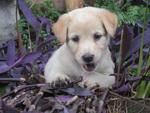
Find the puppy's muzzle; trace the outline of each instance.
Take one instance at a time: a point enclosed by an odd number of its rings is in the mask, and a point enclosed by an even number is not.
[[[85,63],[89,63],[93,62],[94,58],[94,55],[92,54],[86,54],[82,56],[82,58]]]
[[[96,64],[94,62],[94,55],[92,54],[88,54],[90,53],[84,55],[83,54],[82,59],[85,63],[83,64],[83,68],[87,71],[94,71],[94,70],[96,66]]]

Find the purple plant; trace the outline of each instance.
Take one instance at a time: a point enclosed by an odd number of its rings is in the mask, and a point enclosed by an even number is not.
[[[149,66],[148,68],[143,64],[141,76],[130,76],[128,68],[137,68],[138,64],[137,60],[139,56],[137,53],[139,52],[141,39],[141,27],[137,25],[138,26],[133,26],[124,24],[117,30],[116,35],[112,40],[110,46],[112,53],[112,57],[116,64],[116,72],[111,76],[116,76],[119,84],[115,84],[112,89],[101,90],[97,88],[89,90],[89,89],[79,87],[77,83],[83,80],[78,80],[72,81],[64,86],[56,87],[50,84],[44,83],[43,76],[43,71],[45,64],[51,55],[59,46],[53,47],[50,43],[51,41],[56,39],[51,30],[52,22],[48,19],[44,17],[36,18],[27,5],[24,0],[18,0],[18,5],[20,10],[23,14],[27,21],[32,27],[35,32],[36,36],[35,43],[36,43],[36,47],[33,52],[29,52],[28,48],[24,46],[24,50],[26,51],[24,56],[21,56],[19,52],[17,51],[18,49],[17,41],[11,40],[5,45],[0,48],[0,84],[6,88],[5,93],[1,96],[0,101],[0,110],[6,113],[43,113],[50,109],[51,112],[74,113],[83,110],[87,107],[91,108],[92,106],[96,107],[92,109],[94,109],[100,113],[106,112],[106,106],[104,102],[108,97],[111,91],[118,94],[128,93],[129,95],[133,95],[134,91],[141,81],[150,82],[150,76],[146,76],[149,71]],[[144,42],[143,55],[147,62],[147,56],[150,55],[149,51],[150,45],[150,26],[149,24],[145,30],[144,37]],[[47,34],[47,38],[43,41],[39,40],[39,34],[41,30],[45,30]],[[120,49],[120,44],[122,46]],[[11,103],[11,105],[8,104]]]

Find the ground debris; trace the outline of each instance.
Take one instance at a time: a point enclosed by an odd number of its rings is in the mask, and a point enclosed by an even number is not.
[[[35,85],[29,85],[23,86],[17,87],[13,90],[14,92],[8,95],[3,97],[1,101],[4,105],[12,109],[7,109],[10,111],[15,111],[17,112],[13,112],[16,113],[18,112],[16,111],[28,113],[32,112],[38,113],[36,112],[43,113],[94,113],[130,113],[132,111],[141,111],[141,113],[149,113],[150,109],[149,105],[150,105],[149,100],[133,100],[129,97],[120,96],[120,95],[108,89],[103,89],[95,88],[95,90],[89,90],[85,88],[81,88],[83,89],[83,93],[81,90],[79,92],[80,87],[76,85],[72,89],[78,92],[70,94],[70,92],[65,92],[65,90],[67,90],[71,88],[71,87],[64,88],[65,89],[55,88],[51,88],[49,84],[37,84]],[[85,93],[91,93],[91,95],[87,95],[85,94],[81,96],[81,94],[86,92],[84,91],[85,89],[87,92]],[[1,109],[6,111],[8,110],[3,108],[5,107],[2,105]],[[44,87],[47,90],[43,90]]]

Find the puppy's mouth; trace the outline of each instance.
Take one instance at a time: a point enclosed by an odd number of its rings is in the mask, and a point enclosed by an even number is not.
[[[90,63],[86,64],[83,64],[83,68],[87,71],[94,71],[96,66],[96,64],[94,63]]]

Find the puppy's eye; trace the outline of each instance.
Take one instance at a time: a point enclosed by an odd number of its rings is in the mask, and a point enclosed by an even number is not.
[[[77,43],[78,41],[79,43],[79,35],[78,37],[77,35],[73,37],[72,40],[72,41]]]
[[[99,40],[102,36],[101,34],[97,33],[94,34],[94,39],[95,41]]]

